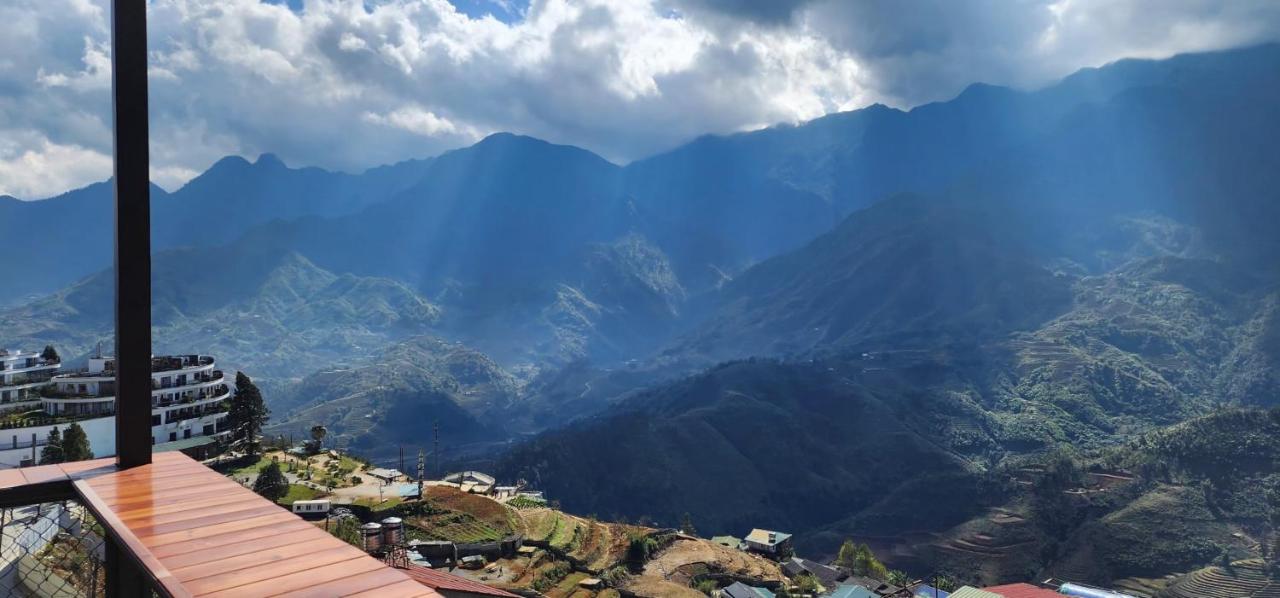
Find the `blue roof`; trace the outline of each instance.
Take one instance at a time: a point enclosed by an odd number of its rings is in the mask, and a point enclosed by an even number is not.
[[[402,498],[417,498],[419,495],[417,483],[403,483],[395,486],[395,491],[398,496]]]
[[[774,593],[764,588],[749,586],[740,582],[735,583],[723,589],[722,594],[731,598],[775,598]]]
[[[919,585],[913,592],[913,598],[948,598],[950,593],[940,590],[928,585]]]
[[[875,593],[860,585],[848,584],[838,586],[826,596],[830,598],[878,598]]]

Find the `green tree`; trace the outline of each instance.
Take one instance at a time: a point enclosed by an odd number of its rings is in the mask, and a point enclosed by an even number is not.
[[[236,372],[236,392],[232,398],[227,420],[231,428],[232,444],[251,456],[257,456],[261,452],[260,434],[263,426],[270,416],[270,411],[265,405],[260,391],[248,376],[241,372]]]
[[[278,463],[272,462],[261,469],[252,489],[258,494],[274,502],[278,501],[288,494],[288,482],[280,468]]]
[[[697,531],[693,523],[690,513],[686,512],[681,518],[680,529],[682,533],[692,536],[697,536]]]
[[[813,596],[823,593],[825,590],[818,581],[815,576],[806,573],[797,576],[794,581],[798,591],[802,594]]]
[[[60,357],[55,348],[51,345],[46,345],[41,353],[41,358],[47,361],[54,362],[60,362]]]
[[[628,560],[632,563],[638,565],[643,565],[657,549],[657,541],[652,537],[640,532],[632,532],[629,538],[628,553]]]
[[[857,551],[857,547],[851,539],[846,539],[842,544],[840,548],[836,559],[833,563],[837,566],[853,570]]]
[[[323,441],[327,434],[327,429],[325,426],[317,424],[310,429],[310,434],[314,443],[314,450],[319,453],[321,449]]]
[[[855,547],[852,570],[855,575],[865,576],[880,580],[886,579],[888,575],[888,570],[874,555],[870,548],[865,544],[860,544]]]
[[[88,437],[84,430],[77,423],[73,423],[68,426],[62,440],[62,456],[64,461],[69,462],[92,459],[94,456],[91,449]]]
[[[697,590],[707,596],[714,596],[715,592],[718,588],[717,584],[713,580],[705,579],[696,583],[696,590]]]
[[[886,579],[887,582],[893,585],[901,586],[905,586],[909,584],[911,580],[907,573],[903,571],[894,569],[895,570],[889,570]]]
[[[360,526],[359,520],[353,517],[339,517],[330,529],[331,534],[354,546],[361,547]]]
[[[888,579],[889,571],[875,556],[866,544],[855,544],[851,539],[846,539],[841,546],[834,564],[851,570],[855,575],[870,577],[881,580]]]
[[[50,430],[45,447],[41,450],[40,461],[41,464],[54,464],[64,462],[64,458],[62,446],[62,438],[59,429],[56,427]]]

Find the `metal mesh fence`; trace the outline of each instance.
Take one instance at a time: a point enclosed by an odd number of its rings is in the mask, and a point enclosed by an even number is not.
[[[0,597],[33,597],[66,598],[105,595],[105,544],[102,528],[84,506],[72,500],[0,509]]]

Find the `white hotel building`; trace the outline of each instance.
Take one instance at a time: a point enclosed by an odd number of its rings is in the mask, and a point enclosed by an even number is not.
[[[0,409],[17,412],[24,405],[41,413],[23,415],[21,424],[0,420],[0,468],[28,465],[38,462],[40,451],[53,427],[63,430],[73,421],[85,430],[96,458],[115,454],[115,392],[114,359],[110,357],[90,357],[87,370],[56,375],[39,386],[39,396],[14,405],[0,405]],[[211,356],[181,355],[152,357],[153,390],[151,394],[152,418],[151,436],[154,451],[195,449],[215,442],[227,432],[225,401],[232,395],[227,381]]]
[[[39,403],[41,389],[47,386],[52,375],[57,372],[61,365],[58,360],[46,360],[38,353],[11,351],[0,349],[0,409],[5,409],[20,403],[24,403],[33,406]]]

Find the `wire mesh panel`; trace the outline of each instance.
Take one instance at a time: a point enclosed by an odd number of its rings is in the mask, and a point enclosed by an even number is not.
[[[0,597],[35,597],[66,598],[105,595],[105,545],[103,529],[83,505],[71,500],[0,509]]]

